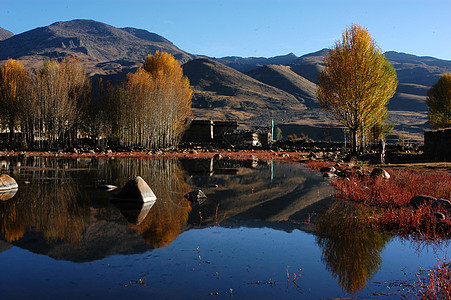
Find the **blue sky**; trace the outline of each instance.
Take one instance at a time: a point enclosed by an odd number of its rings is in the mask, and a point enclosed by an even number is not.
[[[191,53],[219,57],[236,55],[246,57],[252,56],[267,57],[286,54],[292,52],[299,56],[333,46],[347,26],[358,23],[368,28],[372,36],[383,51],[393,50],[423,56],[431,56],[443,59],[451,60],[451,0],[347,0],[308,0],[225,0],[165,0],[153,1],[129,0],[125,1],[107,0],[98,1],[72,0],[0,0],[0,26],[17,34],[42,26],[46,26],[57,21],[66,21],[74,19],[91,19],[119,27],[132,27],[144,29],[161,35],[168,39],[181,49]]]

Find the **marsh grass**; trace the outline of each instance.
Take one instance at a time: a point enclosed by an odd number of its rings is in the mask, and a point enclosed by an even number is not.
[[[415,234],[427,239],[449,238],[451,231],[451,214],[446,208],[440,207],[433,208],[429,203],[415,209],[409,205],[410,199],[416,195],[428,195],[436,198],[451,199],[451,173],[444,170],[421,168],[416,169],[410,168],[384,168],[391,176],[388,180],[381,177],[372,177],[364,174],[369,174],[370,168],[363,168],[360,172],[355,168],[350,168],[346,179],[339,178],[331,181],[335,189],[335,198],[342,201],[351,201],[358,208],[369,210],[369,222],[360,222],[361,226],[374,225],[385,231],[393,231],[399,234]],[[326,166],[333,166],[333,163],[327,162],[309,161],[307,166],[317,171]],[[444,220],[436,219],[435,212],[439,212],[446,216]],[[339,170],[347,169],[347,166],[334,166]]]

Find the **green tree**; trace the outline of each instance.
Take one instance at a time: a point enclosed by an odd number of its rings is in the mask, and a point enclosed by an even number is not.
[[[381,122],[386,112],[386,106],[389,100],[395,94],[397,83],[397,77],[395,71],[373,39],[367,29],[358,24],[354,24],[343,33],[342,40],[337,42],[325,57],[325,68],[319,78],[319,88],[317,92],[318,99],[322,107],[333,114],[344,126],[348,127],[352,135],[353,143],[353,153],[357,153],[357,137],[375,125]]]
[[[448,73],[439,78],[436,84],[434,84],[428,92],[428,96],[426,102],[429,108],[429,119],[431,126],[435,129],[442,128],[451,127],[451,73]]]

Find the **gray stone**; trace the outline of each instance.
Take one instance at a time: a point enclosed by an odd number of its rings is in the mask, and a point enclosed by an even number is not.
[[[317,159],[318,157],[316,153],[312,152],[311,151],[307,157],[311,159]]]
[[[446,218],[446,217],[443,213],[439,212],[434,212],[434,215],[436,219],[440,221],[444,221]]]
[[[451,210],[451,202],[448,200],[440,198],[431,203],[433,208],[442,207],[446,209]]]
[[[117,189],[117,186],[113,185],[105,184],[101,184],[103,185],[100,185],[96,188],[103,190],[111,191],[112,190]]]
[[[18,185],[14,178],[6,174],[1,174],[0,177],[0,191],[6,191],[16,189],[18,189]]]
[[[320,172],[323,173],[333,173],[337,170],[333,167],[324,167],[320,169]]]
[[[327,172],[323,174],[323,177],[328,178],[335,178],[338,176],[334,173],[331,173]]]
[[[198,189],[195,189],[191,191],[183,196],[189,201],[201,204],[207,199],[207,197],[202,190]]]
[[[432,204],[435,200],[436,202],[436,198],[430,196],[424,195],[417,195],[413,197],[412,197],[409,203],[409,205],[415,208],[417,208],[422,205],[427,204]]]
[[[373,177],[377,177],[381,176],[383,178],[388,179],[390,178],[390,174],[388,172],[381,168],[374,168],[371,173],[370,175]]]
[[[111,201],[122,202],[136,202],[140,203],[155,202],[157,198],[147,183],[140,176],[136,176],[128,181],[122,188],[118,193],[113,196]]]

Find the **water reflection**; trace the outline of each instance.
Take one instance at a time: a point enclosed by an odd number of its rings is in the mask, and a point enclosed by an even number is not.
[[[74,244],[78,242],[89,221],[89,203],[76,180],[69,173],[64,171],[66,168],[60,164],[53,162],[44,167],[45,161],[38,159],[32,161],[31,165],[23,169],[23,173],[13,175],[21,181],[20,188],[14,198],[4,202],[0,202],[1,231],[7,242],[15,241],[23,237],[26,230],[31,228],[42,233],[47,242],[60,241],[69,244]],[[28,184],[24,184],[23,178],[27,179]]]
[[[130,222],[129,227],[139,233],[144,239],[147,245],[151,245],[155,248],[169,245],[182,231],[184,226],[187,222],[189,213],[191,209],[190,203],[183,196],[190,190],[186,182],[186,174],[181,170],[178,160],[126,160],[119,163],[113,164],[113,169],[117,168],[121,169],[123,174],[132,175],[132,173],[141,174],[151,187],[154,193],[157,197],[157,200],[151,208],[143,207],[139,212],[137,218],[138,222]],[[146,209],[149,210],[145,218],[139,221],[139,214],[146,214]],[[116,169],[112,172],[118,172]],[[124,179],[124,175],[120,176]],[[124,209],[120,210],[124,213]]]
[[[185,181],[186,175],[177,160],[147,160],[125,159],[106,160],[100,159],[57,159],[36,157],[28,158],[12,171],[20,186],[17,195],[8,201],[0,201],[0,230],[7,242],[16,242],[27,245],[33,251],[37,251],[30,241],[36,239],[35,234],[26,236],[26,233],[41,233],[46,244],[61,243],[78,247],[81,252],[80,241],[84,234],[84,242],[92,251],[95,243],[102,241],[103,236],[109,239],[109,232],[118,231],[118,226],[125,228],[115,234],[118,240],[128,241],[127,230],[132,230],[142,236],[142,241],[153,247],[161,247],[170,244],[183,230],[191,210],[190,204],[183,196],[189,189]],[[92,189],[100,182],[107,182],[122,186],[131,178],[140,174],[150,185],[158,199],[154,206],[148,205],[131,206],[126,204],[113,206],[108,200],[111,193]],[[15,161],[10,164],[18,165]],[[97,256],[103,256],[100,252]]]
[[[352,204],[341,202],[336,202],[323,214],[318,218],[317,229],[317,243],[322,249],[322,260],[333,275],[338,278],[339,283],[343,289],[350,293],[356,293],[365,287],[369,279],[378,271],[381,264],[381,252],[385,245],[390,239],[390,237],[370,228],[363,228],[356,226],[357,222],[366,222],[367,218],[363,211],[358,211]]]

